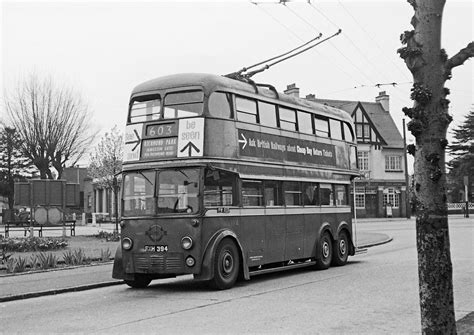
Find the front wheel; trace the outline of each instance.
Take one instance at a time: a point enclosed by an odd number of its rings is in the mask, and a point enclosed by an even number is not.
[[[347,233],[345,231],[341,231],[336,242],[334,246],[334,256],[332,262],[333,265],[338,266],[342,266],[346,264],[347,263],[349,248],[349,241]]]
[[[318,253],[316,262],[316,268],[321,270],[329,268],[331,264],[332,258],[333,249],[332,246],[332,241],[330,235],[326,232],[322,234],[322,235],[319,242]]]
[[[237,245],[230,239],[225,239],[220,242],[214,257],[214,274],[213,278],[210,282],[210,286],[216,289],[222,290],[231,288],[235,283],[239,275],[240,263],[239,255]]]
[[[124,280],[125,283],[129,286],[133,288],[144,288],[148,286],[151,281],[151,280],[148,276],[141,274],[136,274],[134,280]]]

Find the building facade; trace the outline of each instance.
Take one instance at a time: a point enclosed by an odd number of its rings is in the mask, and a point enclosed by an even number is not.
[[[306,96],[306,99],[318,102],[344,110],[352,116],[355,126],[358,149],[358,161],[361,177],[355,179],[355,187],[351,187],[352,199],[357,216],[362,218],[399,217],[406,217],[410,210],[407,199],[408,193],[405,163],[406,158],[405,143],[390,113],[389,95],[384,92],[380,92],[373,102],[338,100],[318,99],[312,94]],[[286,94],[299,96],[299,89],[293,84],[287,87]]]

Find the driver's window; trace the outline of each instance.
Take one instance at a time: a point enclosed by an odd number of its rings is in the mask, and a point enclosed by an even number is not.
[[[174,213],[178,212],[191,213],[198,211],[199,174],[199,170],[195,169],[185,169],[181,170],[160,171],[159,175],[158,192],[158,213]]]

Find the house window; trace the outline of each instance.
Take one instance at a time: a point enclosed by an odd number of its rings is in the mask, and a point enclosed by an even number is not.
[[[398,208],[399,206],[400,199],[399,198],[400,194],[393,188],[389,188],[384,190],[384,204],[382,205],[386,206],[389,205],[394,208]]]
[[[365,187],[355,187],[355,207],[357,208],[364,209],[365,207]]]
[[[386,156],[385,159],[385,171],[401,171],[401,156]]]
[[[369,152],[367,151],[358,151],[358,159],[359,169],[362,171],[368,171],[369,169]]]

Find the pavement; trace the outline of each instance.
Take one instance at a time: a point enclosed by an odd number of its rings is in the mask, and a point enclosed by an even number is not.
[[[122,280],[116,280],[111,277],[112,272],[113,262],[107,262],[84,266],[80,266],[14,274],[0,275],[0,302],[3,302],[55,294],[92,289],[101,287],[124,284]],[[357,244],[359,248],[363,249],[390,242],[392,238],[385,234],[369,232],[357,232]],[[111,224],[95,224],[97,225],[76,226],[76,235],[91,235],[96,234],[100,231],[113,231],[115,225]],[[50,231],[47,236],[61,236],[62,231]]]

